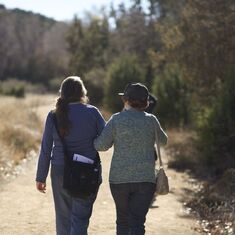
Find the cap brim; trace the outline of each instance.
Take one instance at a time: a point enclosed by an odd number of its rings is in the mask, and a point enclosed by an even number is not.
[[[119,96],[124,96],[124,93],[118,93]]]

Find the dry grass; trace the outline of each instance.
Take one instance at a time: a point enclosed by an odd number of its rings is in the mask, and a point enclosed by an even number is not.
[[[193,211],[197,214],[201,221],[202,231],[207,234],[216,235],[231,235],[235,234],[235,173],[235,169],[228,169],[220,179],[214,182],[206,182],[202,190],[197,193],[194,198],[187,203],[187,206],[193,209]]]
[[[169,136],[169,142],[167,148],[168,153],[170,156],[168,166],[177,170],[183,171],[188,170],[201,181],[198,181],[198,191],[192,192],[191,199],[188,194],[184,196],[184,200],[187,201],[186,205],[191,208],[194,213],[198,216],[201,226],[201,231],[203,234],[214,235],[231,235],[235,234],[235,191],[235,169],[230,169],[219,179],[212,178],[209,174],[207,167],[203,166],[201,159],[200,152],[197,150],[196,145],[197,136],[195,132],[188,130],[172,129],[167,132]]]
[[[167,146],[167,150],[168,154],[170,157],[168,165],[168,167],[173,168],[180,171],[188,170],[192,170],[195,172],[197,165],[198,167],[199,161],[198,163],[199,154],[197,151],[196,146],[195,148],[196,133],[190,130],[182,129],[172,129],[167,131],[169,137],[169,141]]]
[[[27,154],[33,150],[36,151],[38,147],[41,137],[42,123],[35,111],[37,107],[41,105],[46,104],[47,96],[39,96],[29,95],[24,99],[19,99],[11,97],[7,97],[1,96],[0,99],[0,144],[1,148],[0,155],[0,166],[3,170],[5,165],[14,165],[19,163],[23,159],[27,157]]]

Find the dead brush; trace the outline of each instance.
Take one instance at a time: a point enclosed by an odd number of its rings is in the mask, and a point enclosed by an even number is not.
[[[5,126],[4,126],[1,132],[1,134],[4,138],[3,137],[2,142],[12,150],[13,158],[14,162],[17,164],[24,158],[26,157],[27,153],[31,151],[32,150],[36,150],[38,146],[39,142],[40,139],[38,134],[34,133],[29,130],[22,127],[16,127],[7,125]]]
[[[199,192],[197,194],[192,200],[187,203],[187,207],[189,207],[197,214],[200,221],[201,227],[203,232],[207,234],[216,235],[231,235],[235,234],[235,202],[234,179],[235,169],[228,169],[225,173],[221,179],[218,182],[205,184],[203,189]]]
[[[169,137],[169,141],[167,145],[166,151],[170,157],[168,164],[168,168],[173,168],[180,171],[189,170],[195,170],[195,168],[198,163],[198,153],[196,147],[195,149],[195,144],[196,134],[192,131],[188,130],[176,129],[172,129],[167,132]]]
[[[0,131],[0,144],[2,149],[4,149],[4,153],[1,153],[0,158],[0,165],[6,164],[6,162],[13,162],[13,164],[18,164],[22,159],[26,157],[27,153],[32,150],[36,150],[38,146],[40,139],[40,132],[42,128],[41,122],[33,110],[29,102],[24,99],[18,99],[10,97],[0,97],[0,124],[1,122]]]
[[[209,172],[206,167],[202,165],[202,162],[200,157],[200,153],[197,149],[195,143],[197,139],[196,134],[187,130],[179,130],[176,129],[168,131],[169,141],[167,148],[168,154],[170,155],[170,159],[168,166],[181,171],[190,170],[193,175],[202,180],[202,186],[200,190],[193,193],[192,198],[188,199],[184,195],[186,202],[185,206],[191,208],[193,213],[196,214],[201,225],[202,234],[215,235],[234,235],[235,233],[235,169],[228,169],[220,179],[217,179],[209,176]]]

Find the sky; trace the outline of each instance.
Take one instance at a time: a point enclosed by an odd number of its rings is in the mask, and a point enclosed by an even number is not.
[[[98,10],[101,6],[106,5],[104,6],[109,6],[112,1],[114,4],[114,6],[117,6],[124,1],[127,6],[130,0],[0,0],[0,4],[4,4],[7,9],[18,8],[28,11],[31,11],[35,13],[39,13],[48,17],[50,17],[60,21],[67,20],[71,20],[75,14],[82,16],[85,11],[93,11]]]

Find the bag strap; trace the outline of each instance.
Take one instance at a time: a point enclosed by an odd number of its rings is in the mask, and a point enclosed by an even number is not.
[[[158,135],[156,128],[155,129],[155,141],[157,148],[157,153],[159,160],[160,168],[163,168],[163,163],[161,157],[160,149],[160,145]]]
[[[64,160],[67,161],[68,161],[68,150],[64,139],[61,135],[59,131],[58,122],[56,117],[56,113],[52,111],[51,112],[51,113],[54,125],[57,133],[62,144],[64,153]]]
[[[59,131],[58,123],[55,112],[51,111],[53,119],[53,122],[58,135],[65,151],[67,152],[67,146],[66,146],[64,138],[62,137]]]

